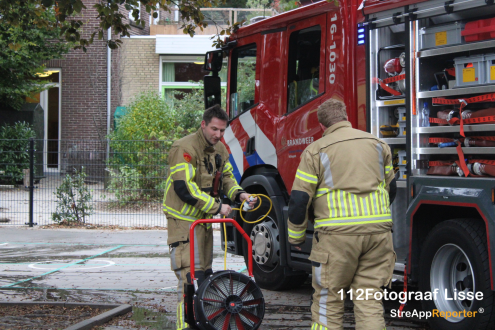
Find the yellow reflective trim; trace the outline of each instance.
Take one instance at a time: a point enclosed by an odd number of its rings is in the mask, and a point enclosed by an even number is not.
[[[373,215],[374,214],[374,210],[371,199],[371,196],[370,195],[366,197],[367,206],[368,206],[369,215]]]
[[[336,203],[335,196],[337,192],[335,191],[333,191],[332,194],[332,204],[335,211],[335,216],[333,217],[338,217],[339,215],[339,214]]]
[[[309,180],[296,174],[296,178],[300,179],[301,180],[312,184],[316,184],[318,182],[316,181]]]
[[[232,171],[233,168],[231,164],[229,163],[227,163],[224,168],[223,170],[223,174],[224,173]]]
[[[294,238],[300,238],[305,236],[306,230],[306,229],[301,230],[303,231],[294,231],[290,229],[288,229],[289,237]]]
[[[367,215],[367,212],[364,206],[363,202],[363,198],[359,198],[360,203],[361,205],[362,213],[363,215]]]
[[[353,194],[348,193],[348,196],[347,200],[348,198],[349,208],[349,212],[351,216],[356,216],[358,215],[354,213],[353,201],[352,200]]]
[[[323,219],[315,220],[316,223],[326,221],[339,220],[358,219],[371,218],[369,217],[371,216],[360,216],[356,217],[343,217],[335,218]],[[378,215],[372,215],[371,217],[383,217],[391,216],[391,214],[382,214]]]
[[[342,191],[337,190],[336,192],[337,196],[338,208],[340,212],[340,215],[341,217],[344,216],[344,209],[342,207],[341,197],[341,193],[340,192]],[[347,215],[346,213],[345,215]]]
[[[174,173],[178,171],[182,170],[186,168],[186,165],[184,164],[178,164],[170,168],[171,173]]]
[[[383,213],[388,213],[387,209],[388,207],[389,202],[387,201],[389,200],[388,193],[385,187],[385,181],[383,186],[382,184],[382,189],[383,195],[382,193],[383,207]]]
[[[315,228],[317,228],[325,226],[340,226],[357,225],[364,224],[377,223],[388,222],[392,222],[392,219],[387,219],[385,220],[376,220],[357,222],[341,223],[329,224],[319,225],[315,225]]]
[[[329,193],[330,193],[331,190],[327,188],[322,188],[317,190],[317,195],[316,193],[315,198],[317,198]]]
[[[382,187],[380,189],[380,211],[381,213],[385,213],[386,212],[385,209],[385,190],[382,185]]]
[[[317,176],[309,174],[299,169],[296,171],[302,174],[311,178],[315,178],[313,179],[317,180]]]
[[[196,184],[196,183],[191,181],[194,176],[195,170],[191,164],[188,164],[188,166],[186,166],[186,185],[189,186],[191,195],[197,199],[201,200],[206,204],[200,209],[206,212],[210,211],[214,204],[214,199],[211,197],[203,193]],[[191,174],[192,171],[192,176]]]
[[[231,199],[232,200],[234,196],[233,196],[235,191],[239,190],[243,190],[241,189],[243,188],[237,185],[233,187],[229,190],[229,191],[227,195],[228,195],[229,199]]]
[[[181,323],[181,327],[184,328],[185,324],[184,326],[183,311],[183,306],[181,302],[180,309],[180,313]]]
[[[198,219],[198,218],[182,214],[176,210],[173,209],[164,205],[163,210],[163,211],[168,213],[172,215],[174,217],[182,220],[189,221],[193,222]]]
[[[296,173],[296,178],[298,178],[306,182],[313,184],[317,184],[318,182],[318,181],[317,177],[304,172],[299,169],[298,169]]]
[[[327,195],[328,212],[328,216],[332,217],[334,216],[333,213],[334,213],[332,205],[330,203],[330,195],[334,194],[333,193],[333,191],[332,191],[328,194]]]

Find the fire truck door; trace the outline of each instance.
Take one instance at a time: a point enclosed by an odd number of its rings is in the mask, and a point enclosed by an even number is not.
[[[231,121],[224,137],[231,155],[230,160],[234,169],[234,174],[239,182],[245,170],[251,166],[263,164],[271,164],[276,167],[277,161],[273,141],[260,129],[259,124],[258,112],[260,106],[259,95],[260,61],[260,55],[259,34],[238,39],[238,46],[233,50],[230,58],[229,97],[228,110]]]
[[[302,151],[310,144],[321,137],[321,130],[317,118],[316,110],[322,100],[325,93],[325,57],[326,15],[319,15],[309,19],[291,24],[288,28],[285,45],[288,56],[286,83],[287,88],[285,109],[283,109],[284,118],[280,122],[277,131],[279,135],[278,141],[281,145],[277,147],[279,160],[286,166],[278,168],[289,190],[291,189]]]

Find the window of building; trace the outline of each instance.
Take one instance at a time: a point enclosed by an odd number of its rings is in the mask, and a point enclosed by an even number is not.
[[[255,43],[247,46],[237,48],[233,51],[231,73],[230,100],[230,109],[229,113],[231,119],[242,113],[252,108],[255,104],[255,83],[256,61],[256,56],[257,48]]]
[[[129,11],[129,20],[134,22],[135,20],[135,19],[133,15],[133,11],[134,9],[138,9],[139,10],[138,19],[141,19],[141,1],[139,1],[138,0],[137,5],[130,6],[133,8],[130,10]]]
[[[201,83],[205,75],[212,74],[208,71],[203,70],[204,59],[204,55],[196,55],[192,56],[161,56],[160,77],[160,90],[162,97],[166,100],[171,101],[182,98],[183,93],[189,93],[198,88],[201,88]],[[222,69],[219,73],[221,80],[222,88],[225,92],[226,87],[227,65],[225,62]]]
[[[319,70],[320,66],[321,28],[319,25],[293,32],[290,36],[289,41],[288,72],[288,112],[292,111],[304,104],[315,98],[319,95],[319,88],[320,74]]]

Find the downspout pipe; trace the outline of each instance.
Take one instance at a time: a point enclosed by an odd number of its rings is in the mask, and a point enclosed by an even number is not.
[[[111,81],[112,83],[111,74],[111,59],[112,53],[110,48],[107,44],[107,137],[110,133],[111,121]],[[107,147],[106,158],[108,161],[109,157],[109,154],[110,150],[109,145],[109,141],[107,138]],[[110,41],[112,32],[111,31],[111,26],[107,31],[107,40]]]

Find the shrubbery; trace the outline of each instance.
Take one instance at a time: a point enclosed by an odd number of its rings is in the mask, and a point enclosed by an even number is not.
[[[15,183],[23,180],[23,174],[22,170],[29,168],[29,138],[35,138],[35,132],[27,122],[18,122],[13,125],[5,125],[0,128],[0,170],[5,172],[3,175],[5,179],[1,181],[5,181]]]
[[[199,90],[181,95],[181,100],[176,100],[172,103],[164,101],[157,93],[149,92],[139,94],[127,108],[126,114],[120,118],[116,124],[118,129],[113,131],[110,135],[111,156],[108,163],[111,179],[108,188],[110,192],[114,193],[120,204],[133,201],[157,200],[162,198],[164,181],[167,175],[167,160],[168,152],[173,142],[197,130],[201,123],[203,111],[202,96],[202,90]]]
[[[54,193],[57,199],[57,204],[56,211],[51,215],[54,222],[65,224],[84,223],[86,217],[90,216],[93,212],[93,206],[90,204],[92,200],[91,192],[84,183],[86,176],[83,168],[73,176],[67,174],[62,183]]]

